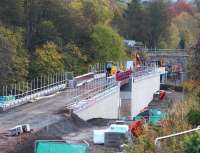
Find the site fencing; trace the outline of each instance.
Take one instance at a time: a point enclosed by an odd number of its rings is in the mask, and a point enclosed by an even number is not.
[[[106,68],[106,64],[99,63],[94,65],[89,66],[88,72],[90,72],[88,74],[76,77],[73,76],[75,75],[71,72],[62,72],[53,74],[49,74],[45,76],[41,76],[34,79],[30,81],[17,83],[18,84],[14,84],[3,86],[0,90],[0,106],[4,109],[8,109],[34,100],[34,99],[42,96],[46,96],[64,89],[68,88],[72,88],[76,86],[82,85],[85,83],[87,83],[86,80],[90,81],[93,77],[94,79],[94,74],[96,75],[100,74],[105,73]]]
[[[65,73],[61,75],[57,74],[55,78],[57,79],[52,79],[55,77],[46,77],[53,81],[46,82],[43,78],[41,80],[37,79],[34,79],[35,81],[25,84],[25,83],[17,88],[17,86],[14,86],[14,90],[15,90],[13,95],[8,95],[8,91],[7,90],[7,95],[1,96],[0,106],[1,110],[0,111],[4,111],[15,107],[29,102],[34,102],[41,98],[45,96],[51,95],[55,93],[63,90],[64,94],[69,98],[65,100],[71,102],[77,102],[83,99],[86,99],[95,95],[116,85],[117,85],[117,82],[116,82],[114,77],[109,78],[103,77],[98,77],[85,81],[80,85],[78,86],[73,84],[74,80],[72,79],[67,78],[68,73]],[[7,86],[3,88],[9,89]]]
[[[41,76],[29,82],[24,82],[7,86],[3,86],[2,91],[0,98],[0,107],[4,110],[10,109],[28,102],[34,102],[37,98],[50,95],[54,93],[58,92],[62,90],[66,90],[77,99],[75,100],[78,101],[83,98],[82,97],[86,98],[90,96],[91,97],[96,94],[101,92],[113,86],[117,83],[115,76],[110,78],[106,78],[105,74],[105,64],[98,64],[90,68],[92,72],[82,75],[83,76],[74,77],[72,72],[63,72],[52,74],[54,75]],[[151,74],[152,72],[156,72],[156,67],[142,67],[133,71],[133,73],[130,77],[132,76],[136,78],[142,76]],[[120,64],[118,62],[118,67]]]
[[[63,89],[69,86],[70,81],[68,81],[73,79],[73,73],[69,72],[59,72],[61,73],[56,73],[52,75],[42,76],[36,78],[31,81],[23,82],[2,87],[0,99],[0,107],[2,107],[6,108],[16,106],[31,100],[38,97],[48,95]]]

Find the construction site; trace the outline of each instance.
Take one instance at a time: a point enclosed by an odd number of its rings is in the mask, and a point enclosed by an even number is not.
[[[116,152],[122,152],[127,143],[139,136],[142,130],[143,124],[152,124],[158,126],[165,117],[170,106],[177,101],[182,101],[184,97],[182,92],[177,92],[172,89],[161,90],[162,86],[169,80],[167,77],[169,70],[167,72],[166,67],[151,59],[147,66],[143,66],[140,56],[136,54],[134,61],[128,61],[121,63],[108,62],[107,64],[97,64],[91,67],[88,73],[80,76],[73,76],[73,73],[63,72],[48,76],[37,78],[30,82],[3,87],[3,90],[0,103],[0,153],[58,153],[59,148],[61,153],[63,149],[67,152],[72,153],[93,153]]]

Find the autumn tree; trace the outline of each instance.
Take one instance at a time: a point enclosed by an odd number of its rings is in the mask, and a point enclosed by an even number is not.
[[[91,54],[95,60],[101,62],[105,62],[111,60],[117,61],[118,60],[122,60],[122,59],[125,55],[122,38],[119,35],[119,34],[112,30],[113,29],[107,26],[103,25],[100,25],[100,24],[95,26],[93,31],[91,35],[92,43],[92,52]]]
[[[179,47],[180,39],[181,41],[180,36],[179,28],[172,22],[171,21],[170,27],[167,28],[169,28],[168,31],[169,36],[168,37],[167,41],[163,42],[166,49],[167,48],[177,48]]]
[[[175,16],[179,15],[184,12],[189,13],[187,14],[193,15],[196,11],[194,6],[190,3],[185,0],[181,0],[177,1],[178,2],[172,4],[170,8],[170,12]]]
[[[88,68],[87,70],[87,60],[88,62],[87,56],[83,54],[84,50],[83,52],[80,47],[78,47],[75,43],[71,42],[72,43],[68,43],[64,46],[63,51],[63,59],[66,71],[70,71],[76,73],[74,74],[83,73],[87,72]]]
[[[18,81],[22,81],[27,79],[28,71],[27,72],[28,66],[28,59],[26,51],[23,48],[23,40],[22,35],[19,30],[16,32],[12,31],[9,29],[2,26],[0,26],[0,71],[0,76],[1,80],[0,81],[0,85],[4,85],[10,83],[15,83]]]
[[[48,42],[41,47],[36,49],[35,58],[32,62],[31,65],[30,69],[31,73],[30,74],[30,78],[33,78],[37,76],[44,75],[42,76],[49,74],[53,74],[57,72],[60,72],[64,70],[63,59],[61,55],[61,52],[59,51],[57,46],[52,42]]]
[[[190,78],[197,81],[200,81],[200,68],[199,70],[200,64],[200,39],[198,39],[198,41],[196,45],[194,45],[190,51],[190,56],[188,64],[188,69]]]
[[[90,23],[95,24],[93,25],[98,24],[105,24],[111,22],[114,15],[114,13],[113,8],[112,8],[109,0],[100,0],[102,1],[97,0],[94,0],[90,1],[83,1],[83,14],[85,17],[85,19],[88,19]]]
[[[57,44],[61,44],[62,42],[62,38],[60,37],[60,33],[57,32],[57,29],[55,25],[52,21],[46,20],[45,21],[41,21],[37,26],[36,36],[34,41],[36,45],[36,47],[40,45],[44,44],[49,41],[52,41],[56,43]]]
[[[55,38],[57,38],[57,34],[58,30],[63,30],[62,28],[57,25],[65,25],[68,23],[66,19],[67,19],[68,13],[67,13],[65,8],[64,7],[64,1],[60,0],[55,1],[53,0],[41,0],[43,1],[37,0],[24,0],[25,17],[26,37],[26,45],[32,56],[37,46],[41,44],[41,42],[46,43],[43,41],[47,40],[52,41],[52,35],[56,34]],[[64,27],[69,30],[71,30],[67,27]]]
[[[182,13],[178,16],[177,16],[172,19],[172,22],[178,29],[180,37],[182,35],[184,35],[185,43],[185,47],[188,48],[195,44],[199,36],[200,32],[199,26],[199,22],[198,18],[191,15],[185,12]],[[181,37],[180,38],[181,40]]]

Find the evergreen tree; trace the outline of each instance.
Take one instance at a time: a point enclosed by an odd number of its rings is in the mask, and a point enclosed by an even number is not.
[[[128,4],[128,7],[126,11],[125,12],[125,16],[124,14],[127,24],[127,28],[125,36],[126,38],[138,41],[146,42],[148,38],[149,29],[147,28],[148,26],[148,18],[147,14],[142,5],[140,0],[132,0],[130,4]]]
[[[180,36],[179,48],[181,49],[185,49],[185,38],[184,33],[181,33]]]
[[[150,19],[149,22],[148,27],[145,27],[149,29],[150,29],[149,38],[148,36],[149,43],[149,47],[151,48],[155,48],[160,46],[160,41],[162,38],[163,37],[168,37],[168,28],[170,25],[170,18],[169,13],[167,7],[167,3],[162,0],[155,0],[149,4],[148,11],[148,15]]]

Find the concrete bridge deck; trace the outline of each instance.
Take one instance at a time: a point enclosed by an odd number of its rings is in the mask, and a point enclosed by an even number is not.
[[[105,78],[98,78],[86,84],[83,84],[77,88],[73,89],[67,89],[63,91],[50,96],[45,97],[33,103],[28,103],[19,107],[17,107],[1,114],[0,115],[0,133],[19,124],[25,124],[29,123],[35,130],[42,128],[60,120],[61,114],[60,116],[59,111],[63,110],[66,106],[72,103],[78,103],[83,100],[88,100],[96,96],[97,103],[93,105],[95,109],[87,107],[91,110],[84,111],[80,111],[77,113],[85,118],[83,119],[88,119],[95,116],[96,110],[101,110],[97,117],[103,117],[110,116],[107,118],[118,118],[119,108],[120,93],[119,88],[119,84],[112,80],[108,80]],[[132,76],[138,80],[140,78],[143,80],[147,79],[144,76],[148,78],[155,73],[156,77],[160,75],[156,68],[155,70],[148,69]],[[111,92],[110,91],[111,88],[115,89],[113,93],[106,95],[101,95],[107,91]],[[144,94],[142,85],[138,92],[142,92],[138,95]],[[102,110],[107,110],[115,114],[107,114]],[[147,84],[152,80],[149,80],[142,83],[143,84]],[[153,91],[157,90],[157,83],[155,87]],[[149,102],[149,98],[146,102],[145,104]],[[131,92],[135,92],[135,90],[131,90]],[[149,87],[148,85],[143,88]],[[156,80],[159,82],[159,78]],[[155,86],[152,83],[151,86]],[[131,106],[134,107],[135,104]],[[148,92],[148,88],[146,91]],[[140,109],[141,105],[138,109]],[[153,95],[150,96],[153,97]],[[135,97],[132,98],[135,99]],[[90,114],[87,113],[90,112]]]
[[[12,109],[2,113],[0,113],[0,132],[6,130],[15,126],[21,124],[29,123],[34,129],[39,129],[44,127],[55,122],[59,121],[60,117],[59,111],[63,110],[69,103],[73,103],[74,102],[83,100],[95,95],[109,88],[109,85],[105,84],[98,86],[107,79],[105,78],[101,78],[103,79],[98,79],[87,84],[87,86],[83,85],[78,87],[79,88],[71,89],[67,89],[61,92],[55,93],[56,94],[50,96],[44,97],[32,103],[28,103],[18,107]]]

